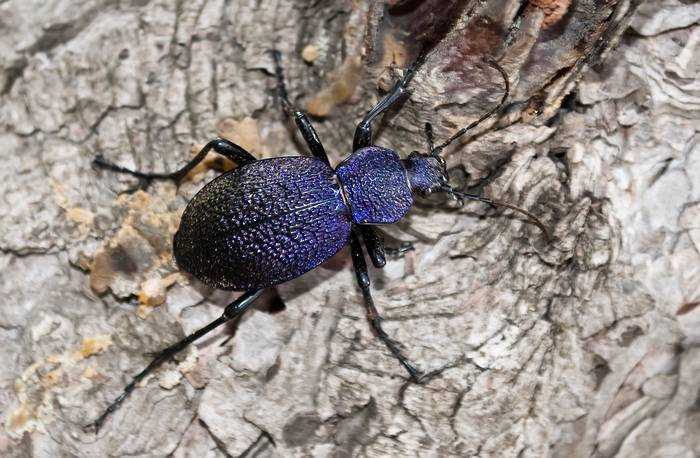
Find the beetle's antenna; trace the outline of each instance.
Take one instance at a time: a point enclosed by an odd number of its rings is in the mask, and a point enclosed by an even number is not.
[[[429,152],[433,152],[435,150],[434,143],[434,133],[432,125],[428,122],[426,122],[424,126],[424,129]]]
[[[434,144],[434,135],[432,127],[430,123],[425,123],[425,132],[428,145],[431,156],[438,160],[445,171],[445,180],[448,180],[445,164],[445,159],[440,153],[454,141],[482,122],[500,111],[505,104],[510,92],[510,85],[508,76],[504,69],[494,60],[486,58],[485,61],[500,72],[504,82],[505,90],[499,104],[486,113],[477,120],[453,134],[448,140],[435,147]],[[506,207],[524,215],[537,226],[543,233],[549,242],[551,238],[548,230],[541,220],[531,213],[521,208],[505,202],[495,200],[472,194],[456,191],[447,182],[440,188],[452,198],[457,200],[462,204],[464,200],[472,200],[481,202],[496,206]]]
[[[524,215],[534,223],[544,234],[548,242],[551,241],[550,233],[541,220],[531,213],[521,208],[505,202],[491,199],[476,195],[456,191],[449,186],[442,186],[444,191],[461,202],[464,200],[472,200],[481,202],[496,206],[507,207]]]
[[[435,149],[434,144],[434,133],[432,125],[427,121],[424,126],[425,134],[429,153],[433,158],[437,160],[439,164],[442,169],[443,174],[447,177],[447,166],[446,161],[444,157],[438,154],[434,154]]]
[[[485,58],[484,61],[499,71],[504,81],[505,90],[500,103],[478,119],[467,126],[461,129],[453,135],[446,141],[436,147],[431,148],[430,154],[435,157],[440,157],[441,151],[457,139],[473,128],[477,126],[482,122],[497,113],[505,104],[510,92],[510,85],[508,76],[504,69],[494,60],[489,58]],[[426,135],[432,136],[432,127],[429,132],[426,125]]]

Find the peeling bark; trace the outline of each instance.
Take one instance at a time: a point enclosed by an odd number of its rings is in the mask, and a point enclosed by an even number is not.
[[[0,150],[5,163],[0,172],[0,385],[0,453],[4,456],[640,456],[694,456],[700,454],[700,291],[700,203],[699,93],[700,5],[676,0],[638,2],[548,1],[448,1],[418,0],[377,2],[227,1],[160,2],[52,1],[36,4],[0,1]],[[495,58],[506,68],[512,88],[507,107],[446,153],[461,186],[529,209],[553,228],[552,244],[520,217],[474,204],[456,210],[440,199],[421,201],[401,224],[386,229],[389,241],[413,241],[417,250],[373,273],[374,294],[388,332],[424,372],[443,370],[423,385],[413,385],[368,328],[345,252],[315,271],[278,288],[284,312],[272,294],[245,317],[164,365],[110,418],[98,436],[82,431],[156,351],[218,316],[232,294],[210,290],[176,271],[170,255],[172,232],[189,197],[230,164],[212,157],[177,189],[170,183],[153,183],[146,192],[124,193],[139,184],[132,179],[91,169],[96,152],[124,166],[157,171],[173,170],[214,135],[224,135],[261,158],[305,151],[276,105],[269,48],[282,51],[291,97],[314,114],[318,132],[336,164],[350,151],[354,125],[425,44],[432,50],[413,83],[411,98],[379,123],[375,142],[405,153],[424,149],[423,122],[433,122],[439,140],[479,117],[499,100],[505,85],[482,58]]]

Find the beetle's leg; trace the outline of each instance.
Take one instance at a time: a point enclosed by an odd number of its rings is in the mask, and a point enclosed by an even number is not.
[[[385,250],[383,238],[379,232],[373,226],[357,226],[364,242],[366,249],[375,268],[382,268],[385,266],[386,262]]]
[[[284,311],[286,308],[286,304],[275,287],[268,287],[265,291],[262,302],[258,302],[258,309],[269,314],[273,314]],[[222,347],[226,346],[235,336],[235,332],[231,332],[233,333],[218,345]],[[235,329],[242,316],[240,316],[234,320],[230,326],[231,329]]]
[[[392,341],[384,331],[381,325],[381,318],[375,306],[371,295],[370,286],[370,281],[360,239],[356,232],[352,230],[350,241],[351,253],[357,281],[361,289],[366,310],[367,318],[375,334],[383,342],[393,355],[408,372],[412,381],[419,382],[420,378],[418,371],[407,359],[400,351],[395,342]]]
[[[424,125],[424,131],[428,148],[428,152],[430,153],[435,149],[434,142],[434,131],[431,123],[427,121]]]
[[[234,162],[239,166],[253,162],[257,159],[241,147],[225,139],[218,138],[207,143],[194,158],[189,161],[185,166],[175,172],[167,173],[147,173],[128,169],[117,165],[106,160],[103,156],[98,154],[93,160],[93,164],[98,167],[107,169],[119,173],[128,174],[139,178],[148,180],[155,179],[170,179],[178,182],[184,178],[192,169],[204,159],[211,149]]]
[[[220,317],[186,337],[182,340],[168,347],[155,355],[153,359],[144,370],[135,375],[131,382],[125,386],[123,391],[107,408],[101,416],[86,428],[94,428],[97,433],[103,423],[110,414],[116,410],[135,388],[138,383],[149,374],[174,355],[185,348],[190,344],[226,322],[239,316],[248,309],[255,299],[259,297],[263,290],[250,290],[228,305],[223,313]]]
[[[379,268],[383,268],[386,264],[386,257],[403,258],[408,251],[413,251],[414,247],[412,242],[403,242],[397,247],[386,246],[380,232],[375,227],[369,226],[358,225],[361,236],[374,267]]]
[[[384,250],[386,255],[398,258],[402,258],[408,251],[412,251],[415,249],[412,242],[403,242],[397,247],[385,247]]]
[[[391,91],[387,94],[368,112],[357,126],[354,134],[353,145],[353,152],[361,148],[370,146],[372,142],[372,123],[376,118],[394,105],[407,91],[408,85],[415,75],[417,68],[421,65],[425,58],[425,54],[421,53],[417,59],[406,69],[402,78],[396,82]]]
[[[417,69],[425,59],[425,53],[422,52],[419,56],[405,71],[402,79],[397,82],[389,93],[376,104],[365,116],[356,128],[353,141],[353,151],[369,146],[372,142],[372,122],[381,114],[387,110],[397,102],[406,93],[408,85],[413,78]],[[360,228],[362,236],[373,264],[375,267],[380,268],[386,264],[385,251],[381,237],[376,228],[369,226],[365,226]]]
[[[323,161],[330,166],[330,163],[324,148],[314,128],[306,114],[302,111],[298,110],[289,100],[285,85],[283,69],[281,63],[281,55],[279,51],[273,49],[272,54],[275,66],[275,72],[277,80],[277,93],[284,112],[288,116],[293,118],[313,156]]]

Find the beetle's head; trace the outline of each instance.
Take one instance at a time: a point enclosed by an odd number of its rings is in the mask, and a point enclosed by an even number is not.
[[[533,214],[521,208],[505,202],[462,192],[454,189],[450,184],[445,161],[436,148],[431,148],[431,152],[427,154],[420,153],[416,151],[412,152],[403,162],[407,173],[412,192],[425,197],[435,192],[444,192],[461,206],[465,200],[474,200],[497,206],[510,208],[526,216],[543,231],[546,238],[550,240],[549,232],[544,224]]]
[[[425,197],[437,191],[443,190],[449,183],[445,162],[443,158],[439,156],[428,154],[424,154],[414,151],[403,162],[408,174],[408,179],[413,192]]]
[[[504,105],[508,97],[510,89],[508,76],[503,68],[497,62],[485,57],[485,62],[499,71],[504,81],[505,90],[499,104],[467,126],[459,130],[443,143],[436,145],[434,141],[434,133],[431,123],[425,123],[425,132],[428,149],[428,154],[423,154],[413,151],[404,162],[407,170],[410,184],[413,192],[425,196],[437,191],[446,192],[451,198],[462,201],[449,183],[449,177],[446,166],[446,162],[442,153],[449,145],[485,120],[497,113]]]
[[[435,146],[433,129],[430,123],[425,123],[425,131],[428,149],[428,153],[424,154],[414,151],[403,162],[408,175],[408,179],[413,192],[422,196],[426,196],[436,192],[444,192],[452,199],[456,200],[460,205],[466,200],[472,200],[512,209],[526,216],[542,230],[548,240],[550,239],[549,233],[545,225],[533,214],[523,209],[508,203],[456,190],[451,186],[445,160],[442,153],[449,145],[486,119],[495,114],[504,106],[509,94],[509,83],[508,76],[503,68],[497,62],[486,59],[488,63],[500,72],[505,84],[505,92],[499,104],[487,113],[483,115],[477,120],[453,134],[448,140]]]
[[[434,136],[432,127],[430,123],[425,123],[425,131],[428,149],[426,154],[413,151],[404,162],[406,168],[408,172],[408,176],[412,191],[424,197],[436,192],[446,192],[450,197],[454,198],[453,189],[449,182],[449,174],[447,170],[446,161],[441,153],[454,139],[458,137],[457,135],[444,143],[436,146],[434,142]]]

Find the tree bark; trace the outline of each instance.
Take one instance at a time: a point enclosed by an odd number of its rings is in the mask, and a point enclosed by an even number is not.
[[[632,2],[389,0],[385,2],[334,1],[51,1],[36,3],[0,1],[0,152],[0,309],[0,385],[0,453],[4,456],[636,456],[695,456],[700,454],[700,197],[699,96],[700,4],[675,0]],[[155,182],[144,191],[134,179],[91,168],[96,153],[129,168],[172,171],[214,135],[227,137],[261,158],[306,153],[275,101],[270,48],[282,51],[291,99],[309,111],[334,164],[350,154],[354,125],[424,47],[430,51],[404,103],[377,123],[374,142],[401,152],[425,151],[424,122],[431,122],[442,141],[498,104],[506,85],[484,58],[496,59],[509,75],[510,93],[505,108],[445,151],[455,185],[524,207],[551,227],[552,241],[517,215],[472,203],[459,210],[444,199],[420,200],[402,223],[385,229],[389,243],[414,242],[416,250],[373,273],[373,293],[386,329],[424,373],[435,371],[425,384],[415,385],[368,328],[346,251],[302,277],[277,288],[284,311],[271,293],[237,323],[217,332],[160,369],[111,416],[98,435],[83,431],[155,352],[217,317],[235,294],[211,290],[175,269],[171,241],[186,201],[229,164],[213,156],[181,183]]]

